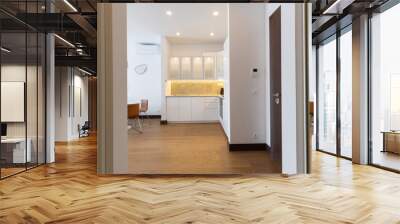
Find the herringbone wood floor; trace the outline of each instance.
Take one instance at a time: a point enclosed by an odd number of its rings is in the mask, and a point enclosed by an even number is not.
[[[279,175],[209,176],[170,177],[166,176],[150,177],[121,176],[103,177],[97,176],[95,171],[96,153],[95,137],[57,146],[57,163],[41,167],[7,179],[0,182],[0,223],[169,223],[332,223],[400,223],[400,175],[366,166],[352,165],[349,161],[335,158],[318,152],[313,155],[314,174],[286,178]]]

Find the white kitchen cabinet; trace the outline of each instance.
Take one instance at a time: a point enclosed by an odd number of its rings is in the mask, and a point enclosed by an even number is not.
[[[191,57],[182,57],[181,60],[181,79],[185,80],[189,80],[192,79],[192,62]]]
[[[167,120],[170,122],[215,122],[219,120],[218,115],[218,97],[167,97]]]
[[[193,77],[191,78],[195,79],[199,79],[200,80],[204,78],[203,69],[203,58],[201,57],[194,57],[193,60]]]
[[[215,121],[219,120],[218,115],[218,104],[219,102],[217,97],[207,97],[203,99],[203,104],[204,110],[203,119],[207,121]]]
[[[194,121],[203,121],[204,111],[204,105],[203,101],[204,101],[203,97],[191,97],[191,109],[192,107],[191,114],[191,119]]]
[[[213,56],[206,56],[208,57],[204,57],[204,79],[208,80],[212,80],[216,79],[215,62],[215,57]]]
[[[167,120],[170,121],[180,121],[180,112],[179,114],[180,108],[180,97],[167,97]]]
[[[192,112],[191,103],[191,97],[180,97],[179,102],[179,111],[180,121],[191,121],[191,110]]]
[[[175,80],[180,79],[180,58],[178,57],[174,57],[170,58],[169,75],[168,79],[169,78],[171,80]]]

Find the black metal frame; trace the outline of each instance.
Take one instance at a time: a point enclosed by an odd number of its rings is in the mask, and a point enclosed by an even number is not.
[[[353,159],[342,155],[341,150],[341,110],[340,106],[341,102],[341,90],[340,86],[341,82],[341,66],[340,59],[341,61],[340,54],[340,37],[347,32],[351,30],[351,23],[345,27],[341,29],[336,31],[336,33],[328,37],[320,42],[316,47],[316,109],[315,113],[316,119],[316,150],[324,153],[342,158],[349,160]],[[329,152],[323,149],[320,149],[319,144],[319,86],[319,75],[320,77],[319,70],[319,44],[326,42],[330,42],[331,41],[336,41],[336,153]]]

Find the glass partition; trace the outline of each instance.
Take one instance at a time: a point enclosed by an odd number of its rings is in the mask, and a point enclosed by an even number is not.
[[[16,32],[14,33],[1,33],[1,90],[1,118],[2,134],[0,147],[1,153],[1,178],[6,177],[26,170],[26,162],[30,162],[31,156],[29,148],[29,144],[26,140],[27,127],[26,122],[26,107],[25,103],[27,86],[26,85],[27,66],[26,65],[27,54],[26,47],[26,32]]]
[[[371,63],[372,69],[370,83],[370,139],[372,142],[370,152],[370,162],[375,165],[394,170],[400,171],[400,105],[399,101],[400,91],[400,65],[399,61],[400,43],[400,32],[396,28],[400,19],[400,3],[384,12],[373,16],[371,20],[371,34],[372,46]]]
[[[32,27],[5,14],[0,11],[0,69],[0,88],[1,92],[0,107],[1,134],[0,155],[0,178],[2,179],[45,163],[45,81],[46,39],[44,34]],[[18,13],[39,13],[43,12],[44,1],[18,1],[17,8],[13,7]],[[1,2],[0,6],[8,7],[15,6],[14,2],[13,4]]]
[[[318,62],[319,66],[318,77],[318,109],[317,113],[318,119],[318,148],[319,150],[331,153],[336,154],[337,145],[336,136],[337,136],[336,111],[336,101],[337,91],[336,84],[337,80],[336,61],[336,38],[319,46],[318,51]]]
[[[351,29],[340,36],[340,151],[341,155],[348,158],[352,158],[352,34]]]

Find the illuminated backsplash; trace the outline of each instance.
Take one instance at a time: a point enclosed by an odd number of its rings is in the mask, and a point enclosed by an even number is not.
[[[169,80],[166,84],[166,96],[216,96],[220,95],[220,91],[224,86],[224,82],[216,80]]]

